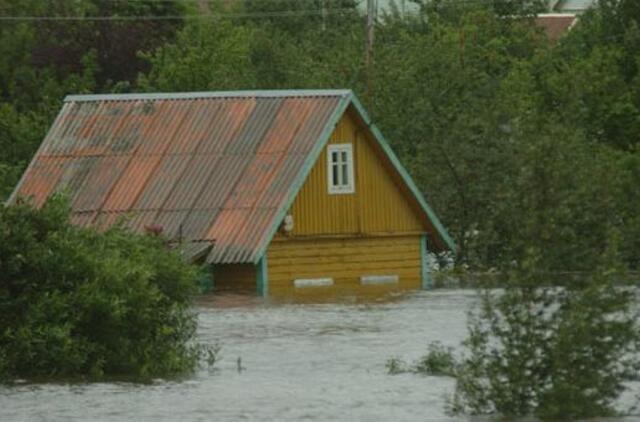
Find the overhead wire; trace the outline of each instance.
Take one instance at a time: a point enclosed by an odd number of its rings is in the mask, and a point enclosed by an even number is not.
[[[120,16],[116,15],[106,16],[6,16],[0,16],[0,21],[133,21],[140,20],[145,21],[156,20],[160,21],[193,20],[203,20],[227,18],[260,18],[283,17],[297,17],[318,15],[337,14],[344,12],[354,11],[348,7],[343,9],[309,10],[288,10],[268,12],[226,13],[218,13],[196,14],[174,15],[156,16],[152,15],[128,16]]]
[[[292,17],[337,14],[344,12],[353,12],[354,8],[319,8],[315,9],[301,10],[286,10],[266,12],[213,12],[202,14],[164,15],[109,15],[102,16],[44,15],[40,16],[34,15],[0,15],[0,21],[134,21],[139,20],[148,21],[152,20],[165,21],[190,20],[203,20],[225,18],[260,18],[283,17]],[[220,0],[106,0],[114,3],[117,2],[137,4],[148,3],[181,4],[220,3]],[[438,8],[445,8],[468,4],[489,5],[493,4],[497,0],[456,0],[441,4],[434,4]],[[263,2],[276,2],[280,0],[256,0]],[[240,2],[244,0],[233,0]]]

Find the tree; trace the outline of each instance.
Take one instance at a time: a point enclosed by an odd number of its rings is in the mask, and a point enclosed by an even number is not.
[[[137,235],[119,228],[112,229],[103,234],[72,226],[69,221],[69,206],[63,197],[52,197],[42,209],[36,210],[26,203],[0,208],[0,353],[0,379],[14,378],[87,376],[93,378],[118,375],[143,378],[172,375],[193,370],[198,358],[198,347],[194,342],[196,319],[190,308],[191,296],[196,290],[197,269],[183,261],[178,252],[168,250],[162,239],[146,235]]]
[[[504,292],[487,291],[483,294],[479,311],[470,320],[465,357],[456,370],[456,388],[451,410],[455,413],[485,414],[496,413],[505,416],[527,416],[533,414],[544,419],[557,420],[572,420],[615,415],[614,402],[626,388],[625,382],[634,377],[637,369],[640,335],[634,289],[625,287],[625,277],[619,266],[610,260],[617,254],[614,236],[598,270],[585,279],[568,281],[564,288],[544,286],[560,280],[550,280],[544,263],[535,251],[531,251],[511,273]]]

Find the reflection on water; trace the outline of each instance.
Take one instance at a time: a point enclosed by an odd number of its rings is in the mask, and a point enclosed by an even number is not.
[[[110,420],[265,421],[432,421],[457,420],[444,415],[445,396],[454,388],[451,379],[407,374],[390,376],[385,373],[384,363],[389,357],[399,356],[407,360],[417,359],[424,353],[428,342],[439,340],[446,346],[457,347],[466,334],[466,312],[476,299],[472,290],[441,290],[432,292],[420,292],[405,296],[363,298],[351,297],[340,303],[271,303],[245,296],[220,296],[200,299],[196,305],[200,315],[199,340],[207,344],[222,343],[222,359],[214,371],[203,369],[187,380],[176,381],[156,380],[150,384],[111,383],[18,385],[0,388],[0,421],[37,420]],[[236,370],[238,356],[246,369],[240,373]]]

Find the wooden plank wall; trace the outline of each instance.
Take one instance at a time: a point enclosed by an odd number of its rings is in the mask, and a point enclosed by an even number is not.
[[[407,195],[393,178],[389,164],[381,156],[382,152],[376,149],[373,140],[367,130],[358,124],[351,113],[345,113],[331,137],[329,144],[353,143],[354,167],[356,186],[354,194],[328,194],[327,167],[327,148],[324,149],[309,175],[291,208],[291,214],[294,219],[293,237],[327,235],[404,234],[408,233],[417,234],[425,230],[412,198]]]
[[[251,264],[218,264],[213,267],[214,287],[215,291],[221,292],[226,291],[232,291],[235,293],[247,293],[256,294],[256,267]]]
[[[304,291],[314,291],[319,293],[333,289],[345,290],[355,293],[382,289],[397,290],[420,289],[421,282],[420,237],[413,235],[403,236],[386,236],[366,238],[346,238],[273,241],[268,250],[269,292],[275,296],[291,296]],[[398,275],[399,283],[386,286],[361,286],[359,277],[368,275]],[[298,288],[294,287],[294,279],[332,278],[335,284],[331,287],[312,287]]]

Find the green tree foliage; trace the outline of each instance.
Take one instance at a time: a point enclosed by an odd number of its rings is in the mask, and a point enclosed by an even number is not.
[[[364,68],[364,19],[351,0],[209,2],[201,13],[170,2],[47,2],[33,0],[10,5],[12,13],[163,15],[205,13],[180,25],[173,21],[154,21],[158,26],[147,32],[148,21],[54,23],[39,30],[34,23],[18,22],[0,30],[0,86],[7,105],[0,105],[1,178],[11,186],[42,138],[65,93],[136,88],[145,91],[173,91],[318,88],[352,88],[357,93],[460,246],[458,261],[474,268],[498,267],[519,257],[529,244],[549,252],[555,270],[589,270],[603,246],[606,225],[613,225],[622,233],[621,250],[629,267],[638,268],[639,210],[638,147],[640,136],[640,99],[638,5],[633,0],[601,0],[598,8],[584,15],[570,33],[556,44],[550,44],[531,18],[545,2],[500,0],[482,1],[424,0],[419,16],[401,18],[396,12],[381,17],[376,29],[372,68]],[[59,49],[34,60],[37,43]],[[87,36],[83,24],[100,33],[100,43]],[[132,43],[117,41],[130,31]],[[127,44],[123,52],[109,47]],[[568,243],[582,246],[568,252]]]
[[[467,234],[478,230],[491,213],[497,199],[496,185],[505,175],[517,171],[510,160],[518,151],[510,139],[508,110],[500,106],[501,83],[519,61],[530,57],[541,42],[534,27],[527,23],[507,21],[485,11],[469,13],[459,24],[449,24],[438,15],[431,15],[426,22],[414,22],[413,28],[402,21],[391,22],[380,31],[375,73],[375,101],[371,107],[383,130],[410,168],[436,209],[446,216],[446,221],[461,246],[461,259],[468,259]]]
[[[0,200],[5,198],[41,141],[59,109],[65,94],[84,93],[131,89],[139,72],[147,71],[147,61],[139,56],[140,52],[150,51],[172,39],[175,32],[183,23],[179,20],[167,19],[81,20],[22,20],[2,21],[0,28],[0,164]],[[22,1],[0,0],[0,13],[4,16],[27,17],[72,17],[119,16],[137,17],[153,16],[166,17],[180,16],[187,12],[183,2],[134,1],[62,0],[28,0]]]
[[[211,22],[193,22],[188,25],[178,35],[175,43],[166,45],[148,57],[151,67],[149,74],[141,76],[139,83],[142,89],[159,91],[231,90],[254,85],[256,76],[251,64],[251,44],[253,40],[253,29],[241,26],[234,26],[229,20]]]
[[[24,203],[0,209],[0,378],[88,376],[94,378],[118,375],[143,378],[175,374],[192,370],[197,360],[198,350],[193,342],[196,320],[190,308],[190,298],[196,289],[197,270],[184,262],[177,252],[169,251],[161,238],[137,235],[119,228],[112,229],[103,234],[70,225],[68,204],[62,197],[54,197],[39,211]]]
[[[355,6],[359,3],[355,0],[273,0],[269,1],[255,0],[244,0],[244,4],[239,9],[251,15],[257,15],[261,18],[253,23],[255,25],[272,27],[279,32],[284,32],[295,38],[304,38],[309,31],[316,29],[325,30],[330,32],[339,31],[346,25],[352,24],[359,16]]]
[[[65,0],[29,0],[17,2],[8,0],[0,0],[0,10],[6,16],[87,17],[114,16],[140,17],[140,19],[114,20],[78,20],[4,21],[0,31],[0,44],[2,51],[0,58],[0,98],[14,102],[21,111],[34,107],[42,101],[43,95],[40,91],[53,81],[63,85],[67,78],[83,74],[88,67],[93,67],[94,83],[83,87],[70,87],[77,91],[81,88],[100,91],[111,88],[116,82],[133,83],[139,72],[145,71],[146,62],[138,56],[139,52],[150,51],[170,40],[181,24],[181,20],[163,19],[150,20],[143,17],[179,17],[185,13],[184,3],[178,2],[137,1],[133,2],[122,0],[111,1],[83,0],[70,2]]]
[[[469,336],[465,342],[466,356],[456,369],[457,384],[451,410],[455,413],[488,414],[496,413],[506,416],[523,416],[534,415],[551,420],[572,420],[615,415],[614,403],[626,388],[625,382],[635,377],[637,371],[640,334],[634,289],[620,284],[625,278],[618,266],[606,260],[615,256],[609,248],[601,267],[585,280],[574,280],[566,284],[566,288],[541,287],[550,280],[541,256],[531,250],[523,261],[509,276],[509,282],[504,292],[484,291],[479,312],[472,315],[469,325]]]

